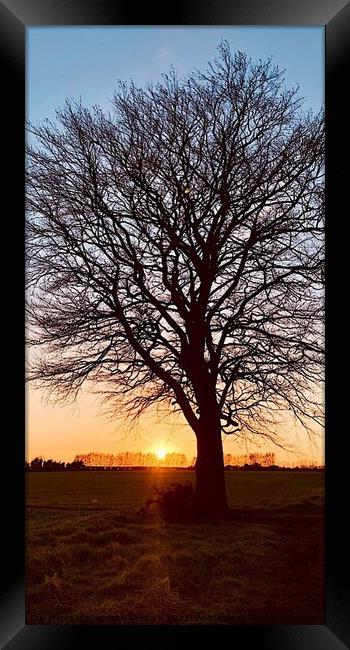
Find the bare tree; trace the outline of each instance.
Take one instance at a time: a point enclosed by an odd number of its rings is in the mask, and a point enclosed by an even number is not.
[[[197,507],[203,512],[221,512],[227,510],[221,433],[264,437],[278,442],[278,420],[287,409],[310,431],[322,415],[317,393],[323,373],[323,116],[303,113],[297,89],[285,90],[283,73],[269,61],[254,63],[241,53],[232,54],[225,42],[205,73],[196,72],[182,80],[173,72],[160,83],[143,89],[120,82],[108,115],[98,108],[89,111],[79,103],[68,103],[57,114],[57,122],[29,127],[31,144],[28,148],[27,169],[28,326],[32,343],[41,347],[27,376],[51,387],[64,398],[77,392],[86,380],[92,381],[132,418],[154,403],[166,402],[170,411],[180,410],[197,437],[196,488]]]

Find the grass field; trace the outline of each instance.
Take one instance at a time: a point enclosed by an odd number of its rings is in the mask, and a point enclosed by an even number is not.
[[[156,517],[146,520],[136,513],[152,493],[154,485],[194,480],[194,472],[161,470],[149,472],[92,472],[32,473],[26,475],[27,529],[27,558],[26,623],[34,624],[324,624],[324,586],[323,511],[324,475],[320,472],[226,472],[229,500],[233,510],[232,520],[218,524],[167,524]]]

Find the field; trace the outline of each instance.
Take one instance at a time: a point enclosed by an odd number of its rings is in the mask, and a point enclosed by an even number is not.
[[[166,524],[157,517],[145,520],[136,512],[152,494],[154,485],[194,480],[193,471],[155,471],[31,473],[26,475],[27,530],[26,549],[26,624],[324,624],[324,583],[323,514],[324,476],[322,472],[226,472],[226,480],[230,503],[233,509],[232,520],[218,524]]]

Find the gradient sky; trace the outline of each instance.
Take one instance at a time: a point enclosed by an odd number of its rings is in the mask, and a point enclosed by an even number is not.
[[[320,27],[140,27],[107,27],[35,27],[27,29],[27,71],[26,78],[27,100],[27,119],[37,123],[46,118],[55,119],[55,109],[63,105],[66,98],[80,98],[87,107],[96,104],[107,110],[117,79],[127,80],[132,78],[140,87],[148,81],[156,81],[173,65],[180,74],[185,74],[196,68],[203,69],[216,54],[217,45],[223,38],[228,41],[232,50],[242,50],[254,59],[272,56],[274,63],[285,70],[286,86],[300,85],[300,93],[305,99],[305,107],[318,111],[324,102],[324,28]],[[159,447],[185,453],[190,460],[195,454],[195,438],[190,429],[179,422],[162,423],[155,412],[145,416],[134,431],[127,431],[125,424],[110,421],[103,414],[96,399],[84,391],[75,406],[55,406],[44,403],[45,397],[39,390],[28,388],[26,415],[26,458],[30,459],[37,455],[69,461],[78,453],[97,451],[112,453],[130,450],[152,451]],[[304,433],[289,422],[287,429],[302,457],[311,457],[323,463],[324,453],[323,435],[317,444],[312,444]],[[230,437],[225,438],[224,451],[234,453],[246,452]],[[301,457],[278,451],[278,457],[296,461]],[[256,451],[256,445],[249,445],[249,451]]]

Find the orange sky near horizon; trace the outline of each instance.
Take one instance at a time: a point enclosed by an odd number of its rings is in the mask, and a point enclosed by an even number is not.
[[[196,443],[194,434],[188,425],[179,418],[170,417],[167,421],[161,420],[155,411],[146,413],[130,432],[130,425],[121,421],[116,422],[107,417],[99,403],[98,398],[83,391],[76,404],[63,406],[48,404],[44,401],[44,393],[29,386],[26,395],[26,460],[31,461],[36,455],[60,461],[71,462],[76,454],[85,454],[91,452],[109,453],[113,454],[129,451],[155,452],[159,449],[164,449],[167,453],[176,452],[185,454],[190,462],[196,454]],[[312,443],[303,430],[291,424],[288,428],[288,442],[293,443],[295,452],[288,452],[280,449],[271,444],[251,443],[246,444],[236,440],[231,436],[223,436],[224,453],[242,454],[258,451],[275,451],[278,462],[298,463],[314,459],[318,464],[324,464],[324,440],[323,431]]]

